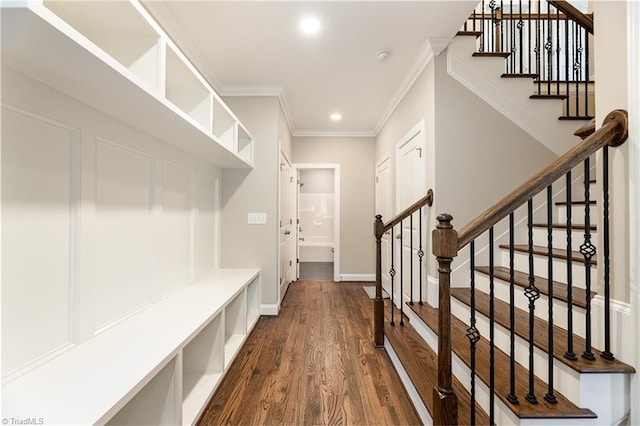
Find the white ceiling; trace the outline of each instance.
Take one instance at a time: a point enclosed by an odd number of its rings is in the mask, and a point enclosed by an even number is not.
[[[376,135],[397,103],[426,64],[432,52],[438,54],[455,34],[478,1],[239,1],[153,1],[144,4],[217,91],[223,96],[242,95],[276,95],[280,97],[291,132],[295,135]],[[308,15],[315,15],[321,22],[321,32],[312,38],[299,32],[299,20]],[[390,50],[391,56],[387,63],[378,63],[376,53],[381,50]],[[329,117],[332,112],[340,112],[344,118],[339,122],[332,122]]]

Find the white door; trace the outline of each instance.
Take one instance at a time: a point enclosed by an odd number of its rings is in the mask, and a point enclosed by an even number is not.
[[[279,227],[280,243],[279,256],[280,298],[283,299],[291,279],[291,269],[293,265],[291,243],[292,220],[291,209],[291,181],[292,175],[291,166],[285,156],[281,152],[280,161],[280,173],[279,182],[280,180]]]
[[[382,216],[383,223],[390,220],[393,214],[392,193],[392,171],[390,154],[386,154],[382,159],[377,162],[376,167],[376,179],[375,181],[376,197],[375,201],[376,205],[376,213]],[[386,232],[382,238],[381,251],[382,249],[382,288],[390,294],[390,277],[389,273],[390,269],[390,241],[389,232]]]
[[[426,135],[423,121],[408,133],[396,146],[396,214],[401,212],[426,194],[427,190],[426,173]],[[402,226],[398,225],[394,228],[393,237],[395,241],[394,251],[396,256],[394,268],[396,272],[394,291],[397,298],[400,294],[400,287],[401,281],[404,300],[419,300],[420,288],[420,264],[418,254],[420,247],[425,254],[429,251],[425,246],[424,220],[423,220],[422,247],[420,245],[420,213],[417,212],[402,222]],[[424,296],[426,276],[423,272],[423,301]],[[402,270],[399,266],[402,262]],[[423,219],[425,211],[423,208]]]

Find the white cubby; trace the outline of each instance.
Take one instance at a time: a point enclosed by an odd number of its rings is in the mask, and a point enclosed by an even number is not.
[[[116,414],[105,424],[110,425],[129,425],[133,426],[144,425],[153,425],[176,424],[181,410],[180,406],[176,400],[177,389],[178,382],[176,381],[178,364],[175,357],[163,368]]]
[[[220,380],[224,370],[223,360],[224,346],[222,328],[222,315],[218,314],[183,350],[183,401],[182,424],[192,424],[197,420]]]
[[[229,365],[242,344],[247,334],[246,329],[247,318],[245,312],[245,294],[243,293],[238,295],[228,303],[225,309],[225,323],[224,327],[225,331],[225,341],[224,356],[225,368]]]
[[[166,78],[165,95],[167,99],[184,112],[199,125],[209,133],[212,129],[211,125],[212,117],[212,96],[211,92],[196,76],[186,63],[181,54],[175,51],[171,46],[167,46],[166,57]]]
[[[255,323],[258,319],[260,315],[260,295],[259,278],[255,278],[247,287],[247,316],[246,314],[247,322],[247,332],[249,332],[253,327]]]
[[[237,125],[237,137],[238,143],[237,153],[239,157],[252,164],[253,153],[252,152],[253,143],[253,139],[245,128],[239,123]]]
[[[72,2],[68,1],[44,1],[45,6],[124,67],[134,74],[139,79],[139,83],[154,91],[160,90],[159,64],[162,46],[159,35],[144,18],[132,3],[121,1]]]
[[[248,160],[246,143],[253,144],[253,139],[244,137],[244,145],[239,154],[236,127],[238,119],[217,95],[213,89],[142,5],[137,0],[68,2],[31,0],[18,7],[1,7],[2,49],[2,64],[42,83],[193,155],[223,168],[252,168]]]
[[[236,151],[235,143],[236,137],[235,131],[236,123],[235,119],[222,102],[218,99],[214,97],[213,106],[213,135],[218,139],[219,143],[232,152]]]

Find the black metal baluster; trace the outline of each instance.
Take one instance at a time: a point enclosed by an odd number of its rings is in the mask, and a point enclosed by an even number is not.
[[[524,22],[522,18],[522,0],[519,0],[519,20],[517,26],[519,33],[519,51],[520,49],[519,56],[519,63],[520,61],[519,72],[524,74],[524,45],[523,47],[524,39],[523,34]],[[529,69],[527,72],[530,73]]]
[[[411,214],[410,217],[410,299],[409,304],[412,305],[414,304],[413,299],[413,289],[414,285],[413,268],[413,214]]]
[[[423,208],[421,207],[419,211],[419,249],[417,253],[419,260],[419,281],[420,285],[419,292],[420,292],[419,299],[419,305],[423,305],[423,260],[424,254],[422,242],[422,237],[423,233],[422,224]]]
[[[560,61],[561,48],[560,39],[560,13],[559,9],[556,9],[556,18],[555,22],[556,28],[556,44],[555,48],[556,56],[556,77],[555,75],[556,81],[556,94],[560,94]]]
[[[491,425],[495,424],[495,340],[495,306],[494,259],[494,227],[492,226],[489,230],[489,316],[489,341],[490,345],[489,362],[490,362],[489,367],[490,380],[489,387],[489,421]]]
[[[545,2],[547,6],[546,31],[546,35],[545,42],[544,46],[547,53],[546,58],[546,66],[547,94],[552,94],[551,90],[553,75],[553,42],[552,29],[551,12],[550,8],[549,3]]]
[[[510,304],[509,314],[510,318],[510,391],[506,399],[513,404],[519,404],[519,400],[515,393],[515,295],[514,244],[514,213],[512,212],[509,216],[509,268],[510,278],[509,282]]]
[[[609,172],[608,147],[606,144],[603,148],[603,225],[604,285],[604,350],[600,355],[607,360],[614,360],[615,358],[611,351],[610,340],[610,271],[609,216]]]
[[[536,44],[534,49],[536,65],[536,74],[538,75],[537,88],[537,94],[540,95],[541,93],[541,87],[543,76],[541,68],[540,57],[540,35],[541,37],[540,28],[540,0],[538,0],[537,3],[538,7],[537,8],[538,19],[535,20],[536,28]]]
[[[570,87],[569,64],[570,57],[569,56],[569,20],[567,15],[565,18],[565,75],[566,95],[567,95],[566,106],[567,110],[565,115],[569,115],[570,97],[569,99]]]
[[[532,69],[531,56],[532,58],[531,51],[532,46],[531,39],[532,30],[531,23],[531,0],[529,0],[528,3],[528,12],[527,16],[528,22],[527,30],[528,36],[528,72],[533,74]]]
[[[590,169],[590,160],[588,158],[584,160],[584,183],[585,193],[585,241],[580,247],[580,251],[585,260],[585,273],[586,295],[586,328],[585,333],[586,347],[581,357],[592,361],[596,359],[592,352],[591,341],[591,272],[592,258],[596,253],[596,248],[591,242],[590,217]]]
[[[588,103],[589,89],[589,77],[590,79],[589,72],[589,49],[588,34],[585,28],[581,28],[582,32],[584,36],[584,40],[585,62],[584,60],[585,66],[584,74],[585,98],[585,111],[584,116],[589,117],[589,107]],[[580,116],[579,111],[575,115]]]
[[[529,301],[529,386],[528,393],[525,398],[530,403],[537,405],[538,401],[535,395],[534,386],[535,375],[534,374],[534,330],[535,318],[534,314],[535,306],[535,301],[541,296],[535,285],[533,249],[533,202],[531,198],[527,203],[528,215],[528,254],[529,266],[528,285],[524,292]]]
[[[402,220],[399,225],[400,227],[400,240],[399,253],[400,259],[399,257],[400,275],[400,296],[399,294],[400,325],[403,326],[404,324],[404,313],[403,309],[404,305],[404,292],[403,288],[404,284],[404,268],[403,255],[404,249],[403,244],[404,224],[404,220]]]
[[[571,176],[572,174],[570,170],[566,175],[566,231],[567,247],[566,251],[567,257],[567,339],[567,350],[564,356],[570,360],[578,360],[573,350],[573,314],[572,291],[573,284],[572,279],[573,248],[572,245],[572,199]]]
[[[481,15],[480,13],[481,18],[482,28],[480,38],[480,51],[482,52],[487,51],[486,48],[486,30],[485,9],[485,4],[484,0],[482,0],[481,5]]]
[[[547,276],[548,284],[548,390],[544,398],[548,403],[556,404],[557,400],[554,394],[554,379],[553,375],[554,365],[554,344],[553,339],[554,333],[553,324],[554,326],[553,317],[553,228],[552,199],[552,185],[547,186],[547,234],[548,278]]]
[[[394,285],[396,272],[394,266],[395,263],[394,250],[395,243],[394,238],[395,227],[393,225],[390,230],[390,236],[391,254],[389,276],[390,274],[391,288],[390,302],[391,306],[391,318],[390,325],[395,326],[394,310],[394,306],[395,290]]]
[[[470,342],[470,370],[471,378],[470,389],[471,407],[470,424],[475,424],[476,405],[475,400],[476,389],[475,382],[476,360],[476,345],[480,338],[480,334],[476,326],[475,293],[475,241],[471,241],[470,244],[470,306],[470,325],[467,331],[466,335]]]
[[[582,64],[582,41],[579,35],[579,28],[578,24],[574,20],[574,33],[575,39],[574,64],[575,91],[575,116],[578,116],[580,99],[579,95]]]

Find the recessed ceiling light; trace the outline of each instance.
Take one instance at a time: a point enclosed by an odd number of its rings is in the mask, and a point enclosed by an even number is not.
[[[314,17],[306,17],[300,21],[300,30],[306,35],[315,35],[319,32],[320,28],[320,23],[318,19]]]
[[[338,121],[342,119],[342,115],[341,114],[336,112],[337,113],[332,113],[330,117],[332,121]]]

